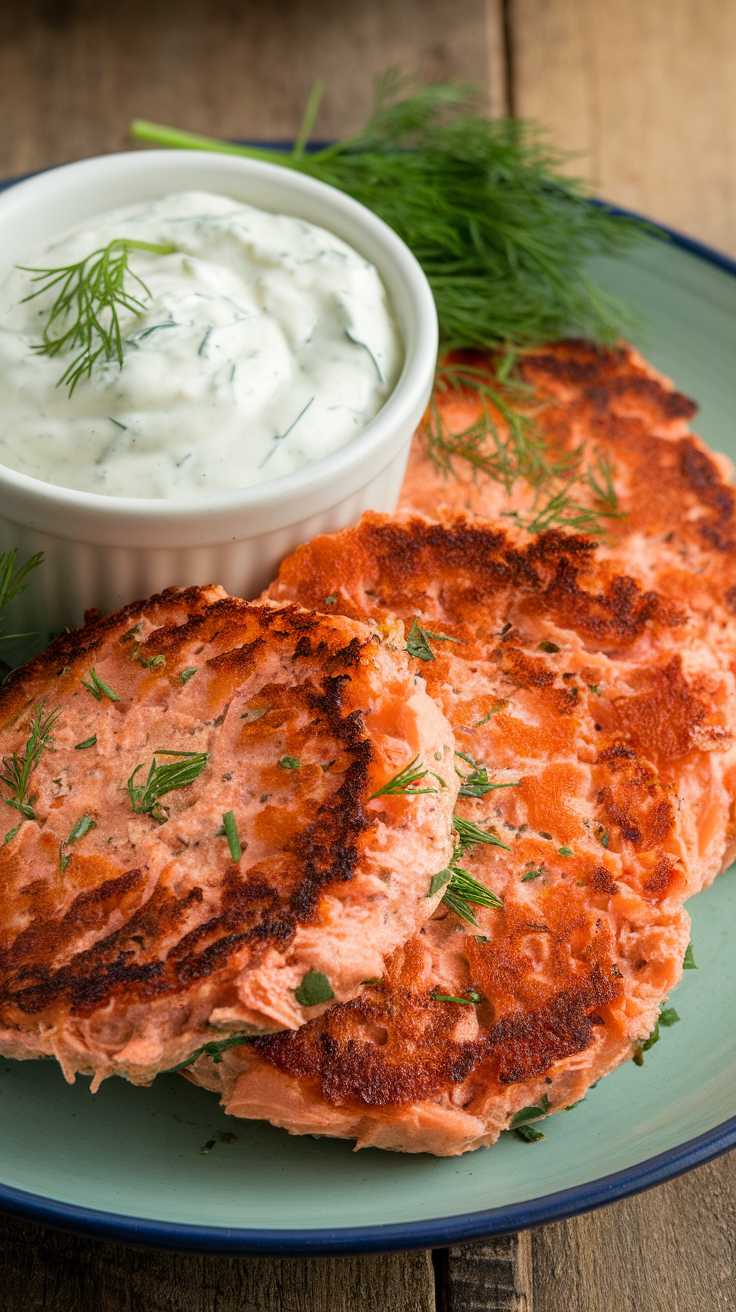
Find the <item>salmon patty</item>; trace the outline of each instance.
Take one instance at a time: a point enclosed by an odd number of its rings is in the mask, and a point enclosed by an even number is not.
[[[583,507],[616,511],[600,520],[606,532],[599,554],[615,561],[618,569],[633,574],[646,585],[682,601],[715,626],[705,639],[717,638],[719,625],[733,645],[732,619],[736,614],[736,492],[731,484],[732,464],[725,456],[711,452],[689,428],[697,407],[630,346],[604,349],[583,341],[563,341],[520,353],[511,377],[517,386],[504,392],[509,407],[532,420],[552,462],[579,453],[594,477],[577,481],[570,492],[571,498]],[[434,515],[438,509],[469,511],[492,519],[517,510],[526,523],[545,506],[548,492],[519,477],[508,486],[484,472],[482,456],[495,450],[489,419],[502,444],[509,442],[508,420],[472,387],[439,387],[414,441],[399,508]],[[469,451],[479,428],[487,435],[476,444],[481,463],[455,455],[442,459],[434,439],[442,428]],[[477,372],[479,378],[498,387],[494,356],[460,351],[450,359]],[[616,498],[600,500],[609,474]]]
[[[56,1055],[68,1080],[77,1072],[94,1073],[95,1083],[114,1072],[143,1085],[208,1043],[225,1044],[233,1035],[291,1028],[356,994],[365,980],[381,975],[385,958],[426,920],[443,893],[427,896],[431,876],[450,859],[452,814],[458,789],[452,732],[405,652],[397,624],[311,613],[294,604],[248,604],[212,587],[166,592],[69,633],[8,679],[0,692],[1,801],[7,832],[0,853],[3,905],[0,929],[0,1052],[14,1058]]]
[[[491,1142],[521,1114],[524,1118],[569,1106],[598,1078],[636,1052],[656,1025],[660,1005],[681,974],[690,923],[681,902],[719,872],[728,851],[728,803],[736,757],[733,737],[734,681],[692,641],[690,613],[597,559],[591,540],[553,532],[532,539],[477,518],[366,515],[358,528],[316,539],[285,562],[269,597],[316,607],[328,596],[344,615],[385,623],[393,613],[404,621],[410,651],[455,732],[462,783],[455,824],[458,843],[446,899],[429,924],[395,953],[381,982],[299,1030],[234,1047],[217,1064],[202,1056],[188,1073],[196,1082],[221,1092],[226,1109],[235,1115],[266,1118],[293,1131],[355,1137],[359,1144],[451,1155]]]

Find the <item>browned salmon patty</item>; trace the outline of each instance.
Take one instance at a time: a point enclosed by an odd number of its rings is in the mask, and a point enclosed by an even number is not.
[[[211,587],[169,591],[73,631],[9,678],[0,694],[1,802],[7,835],[0,851],[0,1052],[16,1058],[55,1054],[69,1079],[75,1071],[124,1075],[139,1084],[187,1059],[200,1046],[232,1035],[296,1027],[331,1003],[354,997],[363,981],[382,974],[384,958],[426,919],[442,894],[426,898],[431,877],[451,856],[451,820],[457,789],[451,730],[397,639],[396,626],[314,614],[294,605],[248,604]],[[412,797],[385,788],[412,761],[420,792]]]
[[[662,1001],[680,977],[690,924],[681,902],[716,875],[727,855],[729,802],[736,759],[733,738],[734,681],[693,642],[693,620],[687,611],[601,563],[590,540],[553,532],[532,539],[479,519],[366,515],[358,528],[316,539],[285,562],[269,596],[317,607],[329,595],[343,614],[382,621],[394,613],[425,642],[416,664],[456,733],[463,784],[456,814],[506,844],[472,841],[455,863],[496,897],[495,906],[469,905],[475,925],[444,904],[429,923],[395,954],[380,985],[291,1033],[232,1048],[218,1065],[200,1057],[190,1077],[223,1094],[226,1109],[236,1115],[267,1118],[296,1132],[356,1137],[359,1144],[452,1155],[494,1140],[525,1107],[558,1110],[575,1102],[596,1079],[633,1054],[653,1029]]]
[[[734,643],[731,621],[736,614],[736,492],[730,482],[732,467],[728,458],[710,451],[688,427],[698,408],[627,344],[608,350],[580,341],[565,341],[520,353],[512,378],[523,387],[505,393],[509,406],[532,419],[552,460],[578,452],[593,474],[593,481],[579,480],[572,490],[572,500],[593,509],[602,507],[598,493],[604,485],[600,462],[605,460],[616,494],[616,516],[602,518],[605,534],[599,554],[615,560],[618,569],[683,602],[714,624],[706,640],[712,640],[725,625],[728,642]],[[469,387],[437,387],[431,408],[415,439],[399,507],[433,515],[441,508],[468,511],[492,518],[519,510],[526,522],[545,502],[546,494],[518,477],[509,488],[466,459],[456,455],[444,469],[431,455],[432,434],[440,424],[453,436],[472,432],[480,422],[488,429],[479,392]],[[496,384],[494,356],[465,352],[453,356]],[[505,415],[492,408],[487,412],[502,442],[509,440]],[[479,451],[494,447],[491,431]],[[714,605],[726,613],[713,615]]]

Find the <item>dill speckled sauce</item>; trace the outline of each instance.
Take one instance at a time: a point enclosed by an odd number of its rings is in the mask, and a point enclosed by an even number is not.
[[[366,427],[392,391],[403,363],[402,345],[376,268],[335,236],[298,218],[270,214],[219,195],[189,191],[111,211],[66,234],[8,273],[0,290],[0,464],[55,485],[114,496],[154,498],[194,498],[260,483],[300,469],[346,444]],[[91,367],[74,375],[75,350],[50,351],[43,341],[60,287],[38,273],[71,265],[126,239],[162,249],[128,249],[123,287],[129,301],[115,305],[121,350],[98,353]],[[60,336],[78,311],[76,304],[55,325]],[[115,317],[103,306],[101,322],[109,331]]]

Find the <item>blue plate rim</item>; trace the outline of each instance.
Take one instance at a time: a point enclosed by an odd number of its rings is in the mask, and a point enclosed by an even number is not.
[[[52,1200],[0,1183],[0,1211],[67,1232],[139,1247],[190,1253],[254,1256],[330,1256],[445,1247],[567,1219],[660,1185],[736,1148],[736,1116],[695,1138],[644,1161],[588,1183],[515,1204],[423,1221],[354,1227],[279,1231],[201,1226],[144,1219],[85,1208]],[[616,213],[651,223],[664,239],[736,277],[736,261],[712,247],[629,209],[596,199],[591,202]],[[18,177],[0,182],[0,191],[25,179]]]

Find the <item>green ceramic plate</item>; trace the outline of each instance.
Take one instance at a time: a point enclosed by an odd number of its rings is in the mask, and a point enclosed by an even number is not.
[[[162,1076],[146,1091],[112,1078],[92,1098],[86,1078],[67,1087],[55,1062],[0,1063],[0,1207],[49,1224],[153,1246],[204,1251],[318,1253],[438,1245],[570,1215],[659,1182],[736,1145],[736,950],[736,867],[690,904],[696,971],[688,971],[674,998],[681,1019],[648,1054],[643,1069],[629,1063],[592,1090],[582,1105],[547,1120],[545,1141],[530,1146],[506,1134],[496,1146],[456,1159],[396,1155],[369,1149],[355,1154],[348,1143],[292,1137],[269,1126],[226,1118],[214,1097],[175,1076]],[[635,304],[649,318],[648,357],[702,404],[699,429],[709,444],[736,457],[736,273],[676,243],[651,242],[625,261],[597,261],[594,275]]]

